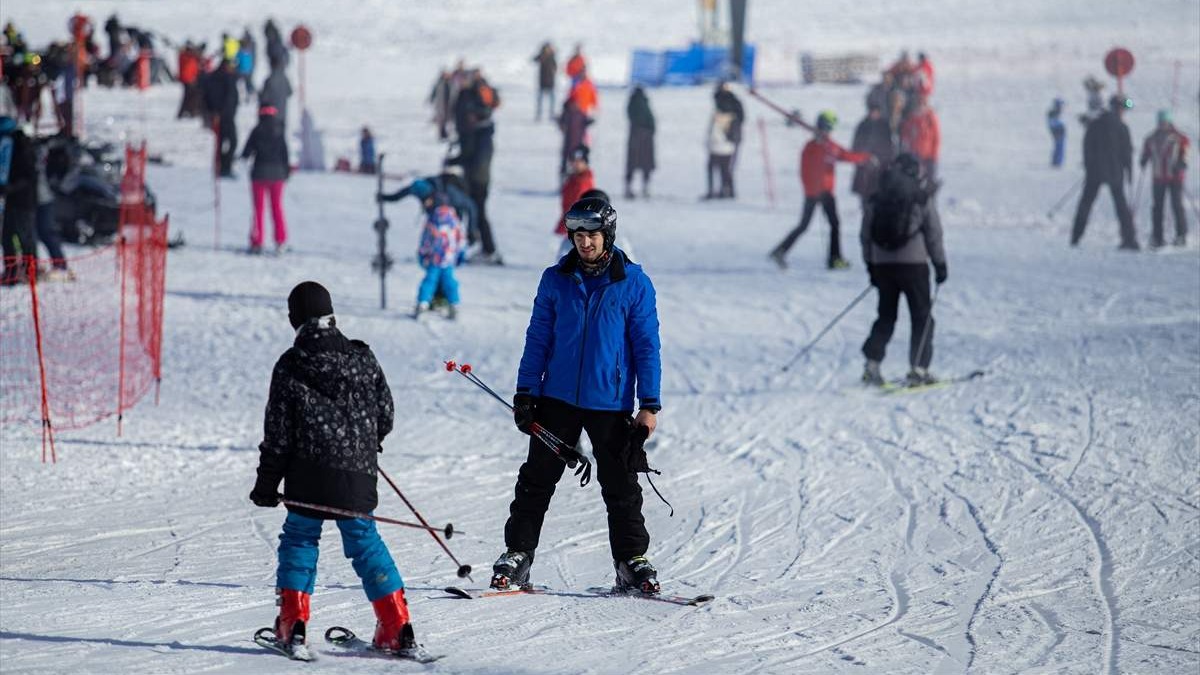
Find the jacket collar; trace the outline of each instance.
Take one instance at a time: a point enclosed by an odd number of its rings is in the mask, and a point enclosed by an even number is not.
[[[612,260],[609,265],[608,272],[611,282],[623,281],[627,276],[626,268],[627,256],[622,250],[614,246],[612,254]],[[562,259],[557,266],[557,272],[569,276],[575,276],[578,271],[580,261],[576,250],[572,248]]]

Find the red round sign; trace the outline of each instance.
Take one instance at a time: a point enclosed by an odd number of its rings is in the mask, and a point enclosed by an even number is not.
[[[308,49],[312,43],[312,36],[310,31],[305,26],[300,25],[293,30],[290,36],[291,43],[297,49],[302,51]]]
[[[1133,69],[1135,62],[1134,58],[1131,52],[1123,48],[1113,48],[1106,56],[1104,62],[1105,67],[1108,73],[1119,78],[1128,75]]]

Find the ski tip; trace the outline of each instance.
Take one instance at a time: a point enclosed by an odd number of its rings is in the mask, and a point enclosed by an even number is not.
[[[985,370],[974,370],[967,375],[965,379],[976,379],[985,375]]]
[[[452,586],[444,587],[443,591],[453,596],[464,599],[472,599],[475,597],[466,591],[460,588]]]
[[[339,626],[333,626],[326,630],[324,634],[324,639],[329,642],[336,644],[347,642],[354,640],[356,636],[354,632],[346,628]]]
[[[451,372],[455,371],[457,366],[456,362],[452,360],[445,361],[445,366],[447,371]]]

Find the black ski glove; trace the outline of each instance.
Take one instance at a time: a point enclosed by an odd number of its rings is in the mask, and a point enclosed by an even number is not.
[[[637,473],[648,473],[652,471],[648,465],[648,458],[644,446],[650,430],[644,426],[634,426],[630,432],[626,453],[626,468],[628,472]]]
[[[518,430],[528,435],[531,435],[531,426],[534,422],[535,413],[537,404],[537,398],[527,393],[516,393],[513,399],[513,407],[514,421]]]
[[[866,265],[870,283],[874,288],[879,288],[880,284],[876,266],[870,262]]]
[[[936,284],[940,285],[946,281],[948,277],[948,269],[946,263],[934,265]]]
[[[278,493],[278,479],[272,479],[261,476],[257,480],[255,485],[249,496],[250,499],[256,506],[269,508],[273,508],[279,505],[280,501],[280,496]]]

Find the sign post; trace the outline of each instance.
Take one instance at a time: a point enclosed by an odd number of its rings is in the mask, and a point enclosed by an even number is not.
[[[305,100],[305,58],[304,53],[312,45],[312,35],[308,28],[303,25],[299,25],[292,32],[290,36],[290,40],[293,47],[299,51],[298,63],[299,77],[299,98],[300,106],[302,111],[306,109]]]
[[[1109,51],[1105,56],[1104,63],[1106,71],[1117,79],[1117,95],[1123,95],[1123,79],[1132,71],[1135,64],[1134,58],[1131,52],[1123,48],[1118,47]]]

